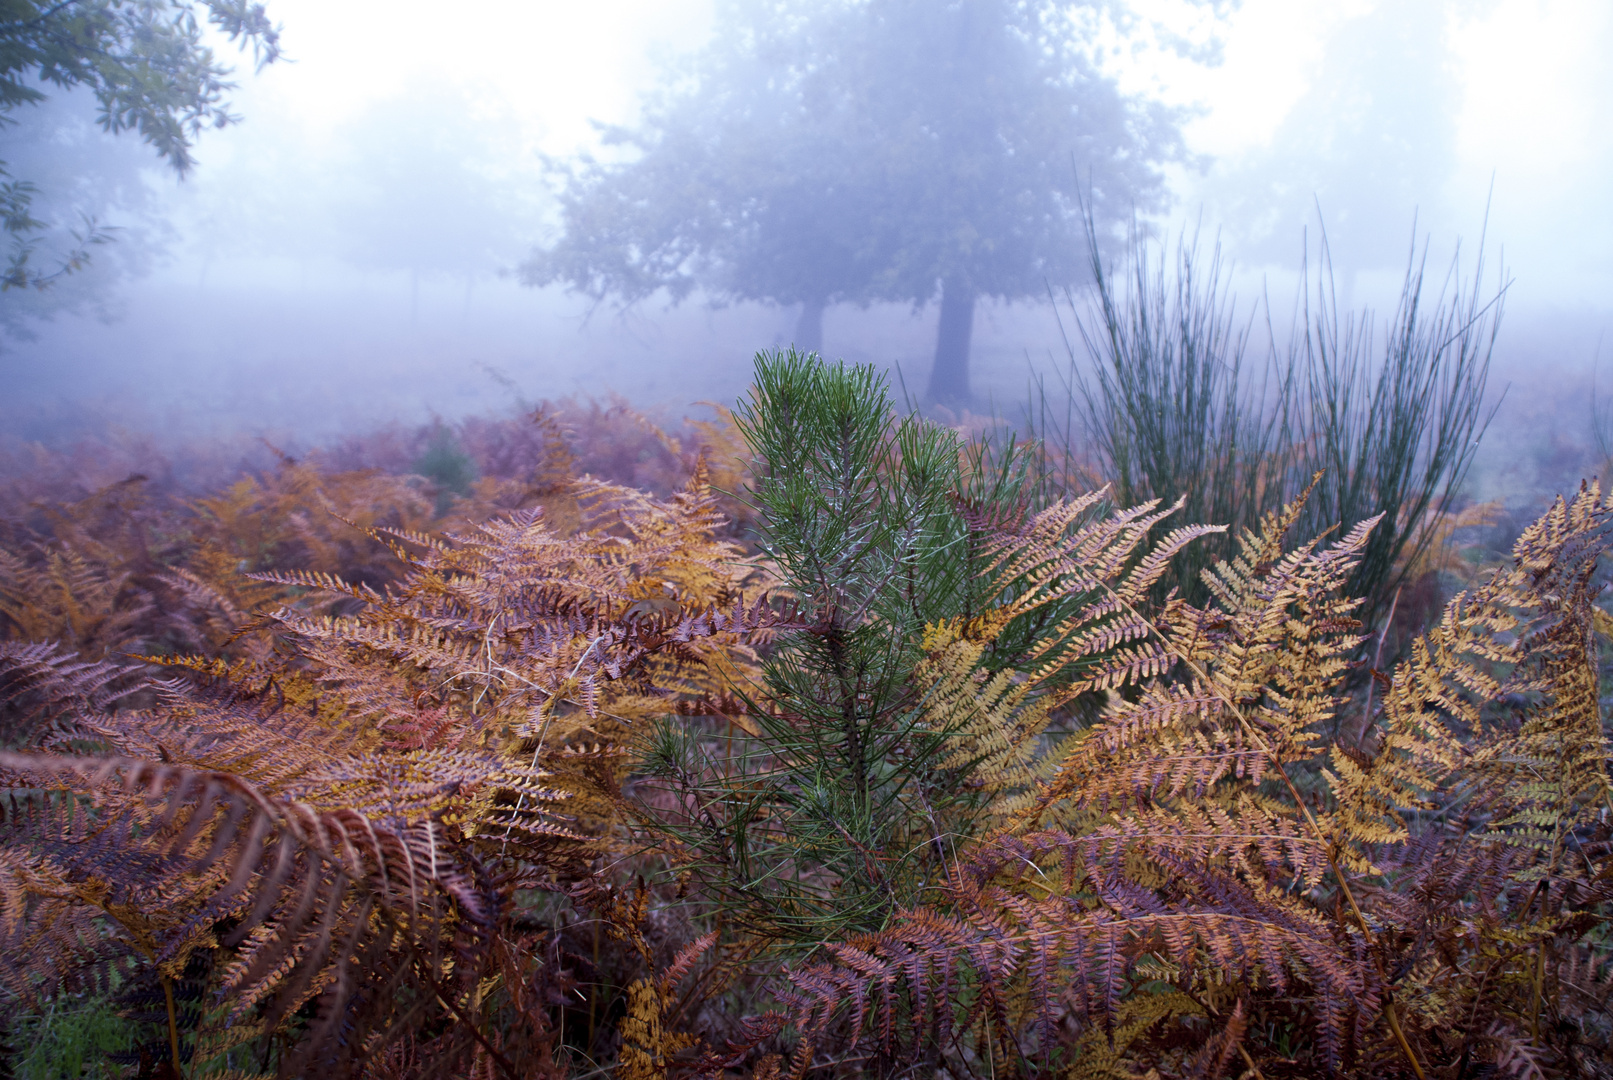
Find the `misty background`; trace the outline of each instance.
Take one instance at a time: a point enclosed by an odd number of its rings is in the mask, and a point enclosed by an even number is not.
[[[451,419],[566,395],[620,394],[638,405],[682,411],[701,400],[729,403],[746,388],[754,351],[791,342],[800,307],[652,295],[625,307],[551,286],[525,287],[514,271],[560,235],[557,165],[591,153],[613,161],[599,125],[634,125],[647,95],[710,41],[720,19],[713,0],[609,0],[589,5],[488,3],[446,19],[439,5],[273,0],[287,59],[256,72],[241,59],[230,103],[243,122],[199,138],[195,172],[179,181],[136,136],[100,133],[89,98],[71,92],[14,113],[19,123],[2,135],[11,168],[49,193],[40,215],[69,225],[88,214],[119,231],[87,268],[44,289],[0,293],[1,422],[9,438],[54,445],[119,429],[169,439],[248,435],[304,446],[384,423]],[[1133,5],[1200,48],[1177,52],[1161,37],[1114,43],[1105,63],[1124,91],[1184,110],[1184,155],[1165,166],[1166,198],[1147,221],[1156,236],[1219,239],[1243,307],[1265,293],[1275,313],[1289,311],[1303,259],[1325,227],[1342,306],[1392,309],[1413,240],[1427,239],[1436,283],[1461,243],[1463,272],[1471,272],[1483,233],[1489,289],[1503,266],[1511,283],[1490,386],[1507,392],[1475,478],[1488,487],[1537,486],[1600,464],[1593,423],[1599,343],[1613,323],[1613,64],[1613,6],[1599,0],[1303,0],[1247,0],[1217,21],[1201,7],[1160,2]],[[1067,363],[1064,330],[1051,303],[982,301],[975,314],[972,366],[977,407],[1007,412],[1025,400],[1032,379]],[[930,374],[939,304],[832,304],[823,315],[823,353],[892,367],[894,381],[918,390]]]

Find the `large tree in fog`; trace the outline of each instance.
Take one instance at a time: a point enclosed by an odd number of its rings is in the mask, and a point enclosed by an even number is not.
[[[797,345],[818,347],[823,307],[836,302],[904,301],[923,306],[940,296],[940,315],[930,397],[950,405],[969,401],[969,355],[975,305],[982,297],[1033,298],[1080,275],[1086,263],[1079,204],[1084,197],[1101,224],[1158,207],[1165,194],[1158,164],[1182,153],[1173,115],[1158,105],[1125,96],[1098,63],[1096,43],[1105,29],[1123,31],[1135,22],[1119,4],[1068,0],[772,0],[724,6],[713,45],[648,105],[640,125],[606,133],[624,151],[612,162],[586,160],[572,167],[562,194],[563,234],[521,268],[528,284],[561,282],[594,296],[634,301],[664,289],[677,301],[698,288],[710,297],[802,305]]]

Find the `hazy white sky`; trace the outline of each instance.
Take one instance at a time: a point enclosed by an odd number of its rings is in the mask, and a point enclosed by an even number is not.
[[[1185,129],[1191,149],[1215,159],[1208,175],[1188,174],[1178,180],[1179,209],[1219,227],[1250,215],[1235,199],[1253,173],[1293,172],[1293,207],[1265,226],[1285,244],[1315,195],[1329,214],[1351,198],[1328,187],[1360,188],[1344,178],[1349,140],[1368,137],[1385,109],[1412,107],[1437,84],[1448,96],[1430,130],[1398,138],[1408,164],[1379,163],[1404,175],[1400,192],[1356,214],[1377,213],[1390,233],[1408,230],[1413,212],[1436,234],[1476,233],[1493,175],[1496,194],[1490,232],[1516,257],[1538,262],[1522,275],[1578,303],[1592,303],[1613,284],[1613,216],[1600,201],[1613,171],[1613,68],[1613,2],[1598,0],[1246,0],[1223,26],[1224,61],[1208,68],[1150,50],[1123,65],[1125,84],[1200,110]],[[466,130],[498,131],[480,157],[481,170],[539,188],[538,151],[563,156],[592,143],[591,121],[630,121],[639,95],[656,82],[659,62],[699,47],[713,30],[713,0],[630,0],[487,2],[449,13],[439,4],[397,0],[272,0],[292,62],[242,77],[237,101],[246,123],[203,140],[197,186],[239,192],[242,175],[265,169],[264,148],[303,163],[341,153],[370,113],[401,95],[453,94]],[[1194,8],[1180,0],[1144,0],[1138,8],[1170,24],[1190,26]],[[1321,78],[1337,81],[1340,70],[1355,73],[1358,89],[1319,100]],[[1322,132],[1305,112],[1307,102],[1333,128]],[[1414,167],[1420,138],[1428,140],[1428,161]],[[1395,32],[1435,41],[1394,42]],[[1244,255],[1260,263],[1263,250],[1252,246]],[[1361,112],[1356,129],[1348,129],[1351,108]]]
[[[525,137],[548,152],[565,153],[590,140],[590,119],[620,120],[629,116],[639,93],[655,82],[655,60],[698,48],[710,36],[713,13],[711,0],[625,0],[486,2],[455,9],[415,0],[270,0],[271,15],[285,27],[283,42],[292,61],[241,79],[243,109],[296,117],[312,140],[327,137],[371,106],[421,82],[437,82],[467,92],[489,109],[519,119]]]
[[[316,138],[419,79],[432,79],[465,89],[522,119],[527,135],[550,152],[562,153],[589,141],[591,118],[617,122],[630,117],[638,94],[656,81],[656,61],[700,47],[712,31],[712,0],[630,0],[483,2],[447,17],[440,4],[411,0],[272,0],[271,13],[284,24],[289,63],[243,79],[242,104],[295,117]],[[1584,160],[1581,146],[1606,104],[1611,75],[1606,50],[1613,9],[1605,0],[1446,0],[1442,13],[1464,97],[1460,128],[1464,155],[1477,164],[1526,161],[1543,174]],[[1186,61],[1155,63],[1129,80],[1134,87],[1162,89],[1170,100],[1203,105],[1208,112],[1188,127],[1195,149],[1218,155],[1237,153],[1268,141],[1314,78],[1329,39],[1348,23],[1406,0],[1245,0],[1223,27],[1224,63],[1208,69]],[[1166,21],[1199,21],[1180,0],[1150,0],[1137,7]]]

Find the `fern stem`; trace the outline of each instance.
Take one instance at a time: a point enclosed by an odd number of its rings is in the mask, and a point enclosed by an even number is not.
[[[1321,828],[1288,772],[1278,752],[1222,688],[1193,659],[1180,649],[1158,627],[1102,580],[1098,584],[1122,607],[1149,629],[1163,644],[1166,649],[1184,663],[1224,704],[1276,770],[1310,829],[1326,848],[1328,863],[1356,922],[1370,944],[1374,936],[1358,905],[1343,871],[1336,859],[1336,844]],[[1426,1080],[1427,1075],[1403,1031],[1394,1008],[1391,985],[1381,954],[1372,948],[1373,959],[1384,988],[1384,1015],[1399,1046],[1419,1080]]]
[[[533,751],[532,762],[529,771],[536,772],[552,716],[552,709],[558,694],[558,689],[554,692],[549,693],[549,699],[540,710],[543,720],[538,733],[537,743]],[[582,666],[594,649],[599,643],[602,637],[596,636],[589,643],[587,648],[578,659],[571,672],[559,686],[563,687],[574,679]],[[505,852],[513,825],[513,819],[506,827],[500,850],[501,857]],[[519,797],[513,817],[519,815],[524,809],[526,794],[524,788]]]
[[[164,991],[167,1017],[168,1035],[172,1066],[176,1077],[183,1077],[177,1027],[176,1007],[171,978],[164,975],[160,979]]]
[[[1549,938],[1541,941],[1537,951],[1535,969],[1532,975],[1531,1030],[1534,1041],[1538,1045],[1540,1041],[1540,1018],[1546,963],[1546,953],[1550,942]]]
[[[1377,675],[1380,669],[1381,656],[1387,633],[1393,622],[1397,608],[1401,590],[1397,587],[1387,616],[1378,636],[1378,640],[1367,682],[1365,704],[1362,721],[1356,737],[1356,742],[1358,746],[1365,737],[1368,730],[1372,725],[1372,713],[1373,695]],[[1339,726],[1335,724],[1335,737]]]
[[[1240,1042],[1238,1046],[1238,1050],[1253,1076],[1255,1080],[1266,1080],[1256,1064],[1253,1060],[1245,1046]]]

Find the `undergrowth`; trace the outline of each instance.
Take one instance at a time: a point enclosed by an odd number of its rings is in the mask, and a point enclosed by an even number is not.
[[[435,430],[386,452],[290,460],[220,491],[163,502],[142,480],[8,507],[0,543],[0,687],[7,723],[0,853],[0,976],[13,1072],[66,1075],[66,1046],[106,1045],[86,1076],[615,1076],[1588,1077],[1613,1075],[1613,816],[1598,648],[1612,621],[1596,606],[1613,500],[1592,485],[1564,497],[1412,640],[1400,661],[1364,678],[1359,568],[1388,522],[1382,514],[1307,534],[1326,474],[1237,527],[1183,519],[1182,504],[1049,489],[1036,445],[986,445],[894,412],[878,376],[793,354],[761,356],[749,399],[694,440],[674,439],[623,413],[683,474],[656,492],[578,474],[589,449],[542,412],[525,428]],[[1194,595],[1160,586],[1211,541]]]

